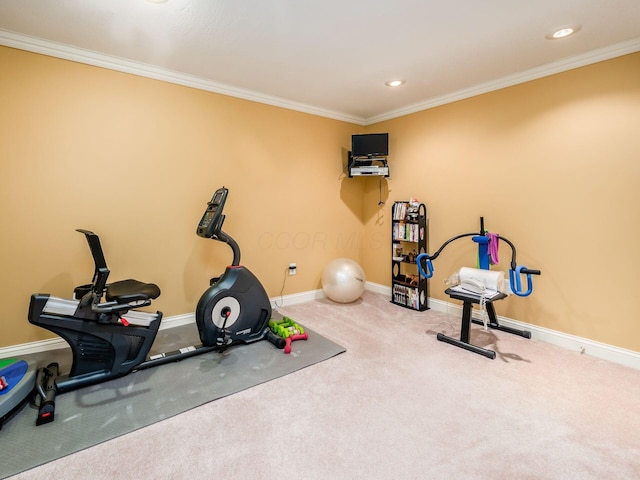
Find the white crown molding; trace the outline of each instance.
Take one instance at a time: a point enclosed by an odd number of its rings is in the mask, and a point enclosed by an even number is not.
[[[132,61],[59,43],[0,29],[0,45],[108,69],[113,70],[184,86],[287,109],[359,125],[364,125],[365,119],[347,114],[332,111],[285,99],[235,87],[139,62]]]
[[[481,84],[446,95],[434,98],[368,118],[357,117],[352,115],[328,110],[215,82],[142,63],[128,60],[63,44],[0,29],[0,45],[46,55],[180,85],[319,116],[364,126],[370,125],[501,89],[624,55],[640,51],[640,37],[628,41],[573,57]]]
[[[579,55],[548,64],[522,72],[516,73],[499,79],[474,86],[469,88],[414,104],[366,119],[365,126],[400,117],[421,111],[512,86],[574,69],[640,51],[640,37],[634,39]]]

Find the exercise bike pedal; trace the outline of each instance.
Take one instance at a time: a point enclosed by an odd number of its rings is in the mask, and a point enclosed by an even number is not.
[[[276,348],[280,349],[284,349],[286,345],[286,340],[275,333],[269,328],[268,327],[265,336],[268,341],[273,344]]]
[[[231,336],[233,332],[229,329],[224,329],[222,330],[223,336],[217,338],[217,342],[218,346],[225,347],[231,344],[232,343]]]

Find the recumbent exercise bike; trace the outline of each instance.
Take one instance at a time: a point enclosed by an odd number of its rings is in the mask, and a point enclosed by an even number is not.
[[[197,227],[197,236],[225,242],[233,250],[233,260],[220,277],[210,279],[210,285],[198,302],[195,314],[201,345],[185,347],[177,351],[147,357],[160,326],[162,312],[150,313],[137,310],[148,305],[162,293],[157,285],[132,279],[107,283],[109,273],[98,235],[88,230],[77,230],[86,236],[95,264],[92,283],[75,288],[75,300],[68,300],[44,294],[32,294],[28,317],[30,323],[48,329],[63,338],[72,349],[72,365],[69,375],[60,375],[58,363],[52,363],[37,372],[35,402],[39,407],[36,426],[54,421],[56,395],[126,375],[134,371],[148,368],[213,351],[220,351],[233,344],[255,342],[266,338],[279,348],[284,348],[284,340],[271,331],[268,325],[272,311],[268,296],[258,279],[245,267],[240,265],[240,250],[236,241],[221,229],[225,218],[222,212],[229,191],[224,186],[215,192]]]

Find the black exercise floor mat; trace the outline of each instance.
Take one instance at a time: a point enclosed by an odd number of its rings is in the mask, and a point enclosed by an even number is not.
[[[294,342],[292,354],[285,354],[266,341],[231,347],[223,353],[212,352],[173,363],[133,373],[124,377],[61,395],[56,398],[56,417],[54,422],[36,428],[35,424],[37,410],[26,406],[5,424],[0,434],[2,446],[0,450],[0,478],[4,478],[130,432],[181,413],[206,403],[288,374],[332,357],[346,351],[341,346],[309,330],[309,340]],[[166,338],[172,329],[158,333]],[[61,365],[61,371],[66,373],[69,367]]]

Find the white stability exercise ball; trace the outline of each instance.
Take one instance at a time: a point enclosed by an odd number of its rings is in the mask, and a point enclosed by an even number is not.
[[[322,288],[327,297],[336,302],[341,303],[350,303],[360,298],[364,291],[366,279],[364,271],[357,262],[347,258],[338,258],[328,263],[323,272],[322,279]]]

